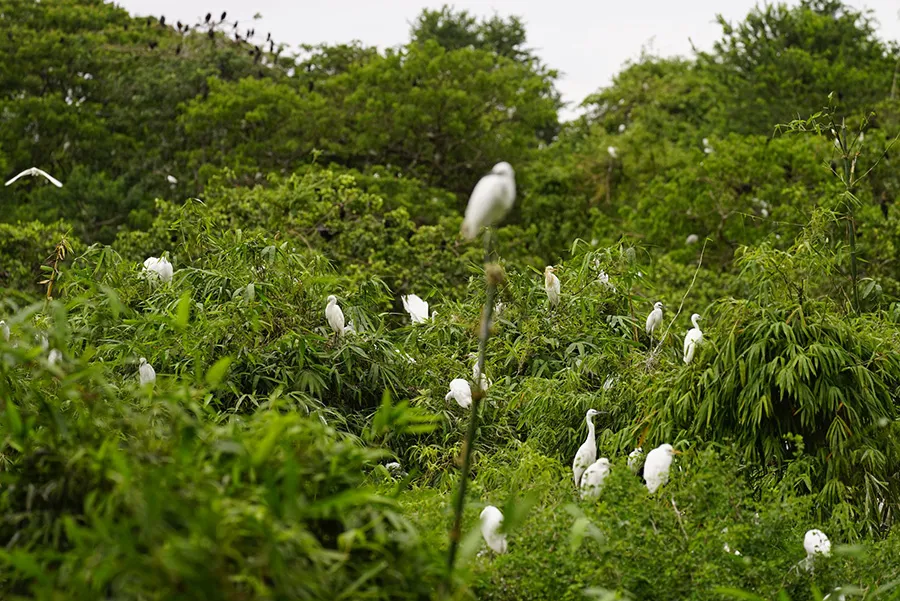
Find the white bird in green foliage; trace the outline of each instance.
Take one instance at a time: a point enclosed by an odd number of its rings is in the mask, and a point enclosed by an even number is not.
[[[445,396],[445,400],[448,401],[451,399],[455,400],[458,405],[465,409],[471,408],[472,398],[471,386],[467,380],[460,378],[456,378],[450,382],[450,390]]]
[[[589,466],[585,471],[582,477],[581,484],[581,498],[597,498],[600,494],[605,478],[610,474],[610,461],[606,458],[600,458]]]
[[[143,264],[143,274],[152,278],[157,278],[164,283],[169,283],[172,279],[174,270],[172,264],[164,257],[160,258],[154,257],[148,257]]]
[[[684,353],[683,360],[686,365],[691,362],[696,351],[696,347],[702,343],[703,339],[703,333],[700,329],[697,322],[701,319],[699,314],[692,314],[691,321],[694,327],[688,331],[685,337],[683,351]]]
[[[153,367],[147,361],[145,357],[141,357],[139,361],[139,381],[141,386],[155,383],[156,379],[156,373]]]
[[[401,296],[402,303],[405,310],[409,313],[412,323],[423,323],[429,319],[429,304],[415,294]]]
[[[508,162],[500,162],[493,166],[491,173],[481,178],[474,188],[469,200],[462,225],[461,232],[464,237],[470,240],[474,239],[484,227],[489,227],[499,222],[513,206],[516,194],[515,177],[513,169]]]
[[[653,309],[648,316],[645,325],[646,333],[652,338],[655,331],[663,321],[663,304],[660,302],[656,302]]]
[[[544,287],[549,300],[552,307],[557,307],[559,303],[561,286],[558,277],[554,274],[555,268],[551,266],[546,266],[544,273]]]
[[[582,477],[587,467],[596,461],[597,451],[595,432],[595,427],[592,420],[600,412],[594,409],[589,409],[586,414],[585,420],[588,427],[588,435],[585,441],[579,448],[573,461],[573,475],[575,486],[579,487],[581,483]]]
[[[327,298],[327,305],[325,311],[326,320],[337,336],[343,336],[344,332],[345,322],[343,313],[339,305],[337,305],[337,298],[333,295],[329,295]]]
[[[4,320],[0,320],[0,338],[7,343],[10,339],[10,330],[8,326]]]
[[[506,535],[500,532],[503,523],[504,517],[501,511],[495,506],[489,505],[480,513],[481,531],[484,539],[490,549],[497,554],[502,554],[507,552],[507,544]]]
[[[805,561],[805,566],[807,570],[812,570],[815,559],[818,555],[826,557],[830,555],[831,547],[831,542],[825,533],[818,529],[812,529],[807,531],[804,537],[804,548],[807,554]]]
[[[675,454],[677,453],[670,444],[663,444],[649,452],[644,463],[644,477],[648,490],[651,494],[656,492],[657,489],[668,482],[670,468]]]

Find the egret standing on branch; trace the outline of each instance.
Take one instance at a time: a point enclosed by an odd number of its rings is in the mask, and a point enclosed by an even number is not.
[[[582,498],[598,498],[604,481],[610,472],[610,464],[608,458],[600,458],[589,466],[583,475],[581,485],[581,494]]]
[[[8,186],[24,176],[42,176],[58,188],[64,187],[62,183],[44,171],[35,167],[33,167],[23,171],[5,183],[5,186]]]
[[[663,304],[660,302],[656,302],[653,309],[648,316],[646,322],[646,332],[650,337],[652,342],[655,329],[662,323],[663,317]]]
[[[649,452],[644,463],[644,477],[648,490],[651,494],[656,492],[657,489],[668,482],[670,467],[676,452],[672,446],[668,444],[663,444]]]
[[[497,554],[507,553],[507,544],[506,535],[499,532],[504,518],[502,513],[496,506],[489,505],[480,513],[481,531],[484,539],[490,549]]]
[[[475,239],[483,227],[489,227],[499,222],[513,206],[516,194],[514,171],[510,164],[505,162],[500,162],[493,166],[491,173],[481,178],[474,188],[469,200],[462,225],[461,232],[464,237],[470,240]]]
[[[687,364],[691,362],[695,353],[697,347],[703,340],[703,334],[697,322],[701,319],[699,314],[692,314],[691,321],[694,327],[685,335],[683,353],[684,351],[683,361]]]
[[[560,282],[557,276],[554,274],[555,268],[551,266],[546,266],[544,273],[544,286],[549,300],[552,307],[557,307],[560,299]]]
[[[153,367],[147,362],[146,358],[141,357],[139,361],[139,377],[140,385],[143,386],[155,383],[156,379],[156,373]]]
[[[335,295],[329,295],[327,298],[327,305],[325,311],[325,315],[328,323],[337,336],[343,336],[345,323],[344,316],[340,306],[337,305],[337,301]]]
[[[581,486],[582,477],[587,467],[596,461],[597,451],[595,435],[595,427],[591,419],[600,412],[594,409],[589,409],[586,414],[586,420],[588,427],[588,437],[578,450],[573,461],[573,475],[576,488]]]

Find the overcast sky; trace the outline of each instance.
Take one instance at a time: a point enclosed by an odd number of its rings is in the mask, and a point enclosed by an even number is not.
[[[518,15],[525,20],[530,44],[548,65],[562,72],[558,86],[571,110],[589,94],[606,85],[627,60],[637,58],[643,47],[658,55],[689,55],[692,45],[707,50],[721,34],[714,16],[719,13],[732,22],[741,20],[757,2],[753,0],[631,0],[627,1],[513,0],[466,1],[396,0],[381,2],[370,0],[256,0],[252,2],[235,0],[120,0],[116,3],[137,15],[164,15],[170,23],[179,20],[193,24],[209,11],[217,16],[227,9],[228,17],[249,25],[256,12],[264,17],[254,23],[257,35],[271,32],[276,41],[292,45],[347,42],[354,40],[384,48],[408,41],[409,25],[424,7],[438,8],[446,3],[478,15]],[[885,40],[900,40],[900,7],[897,0],[866,0],[849,4],[862,8],[871,8],[880,24],[879,35]]]

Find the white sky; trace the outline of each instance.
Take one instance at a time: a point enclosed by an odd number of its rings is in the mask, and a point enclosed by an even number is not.
[[[253,27],[260,42],[270,31],[276,41],[292,45],[347,42],[354,40],[384,48],[408,41],[409,25],[424,7],[439,8],[445,3],[477,15],[518,15],[525,20],[530,45],[549,66],[562,72],[557,86],[570,106],[568,113],[589,94],[610,83],[612,77],[628,59],[637,58],[644,47],[661,56],[688,55],[692,45],[708,50],[721,33],[714,16],[719,13],[732,22],[741,21],[757,0],[632,0],[623,2],[556,0],[492,0],[484,1],[396,0],[381,2],[370,0],[256,0],[252,2],[232,0],[118,0],[118,4],[136,15],[165,15],[168,22],[194,23],[210,11],[216,18],[226,9],[229,21],[239,19],[242,28]],[[900,40],[900,7],[897,0],[850,0],[852,6],[872,9],[880,24],[879,35],[884,40]],[[254,23],[251,18],[258,12],[264,17]]]

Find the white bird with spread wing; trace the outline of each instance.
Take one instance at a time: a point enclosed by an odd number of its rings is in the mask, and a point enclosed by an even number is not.
[[[701,319],[699,314],[692,314],[691,321],[694,327],[686,334],[684,341],[684,352],[683,361],[687,364],[691,362],[696,351],[696,347],[703,342],[703,333],[700,329],[697,322]]]
[[[663,320],[663,304],[660,302],[656,302],[653,309],[648,316],[645,324],[646,333],[650,336],[652,341],[654,332],[661,324]]]
[[[501,511],[494,506],[489,505],[480,513],[481,531],[484,539],[490,549],[494,552],[500,554],[507,552],[507,544],[506,535],[500,532],[504,517]]]
[[[445,396],[445,400],[448,401],[451,399],[455,400],[459,406],[465,409],[471,408],[472,398],[471,386],[467,380],[460,378],[456,378],[450,382],[450,390]]]
[[[555,268],[551,266],[546,266],[544,273],[544,287],[551,305],[551,306],[556,307],[558,306],[560,298],[560,282],[557,276],[554,274]]]
[[[327,298],[327,305],[325,311],[326,320],[337,336],[343,336],[345,323],[344,315],[339,305],[337,305],[337,298],[333,295],[329,295]]]
[[[474,188],[469,200],[462,225],[461,232],[464,237],[470,240],[474,239],[484,227],[489,227],[499,222],[513,206],[516,194],[514,170],[508,162],[499,162],[492,168],[491,173],[481,178]]]
[[[46,172],[36,167],[32,167],[23,171],[5,183],[5,186],[9,186],[19,179],[26,176],[32,176],[34,177],[41,176],[45,178],[54,185],[60,188],[64,185],[58,180],[53,177]]]
[[[596,461],[597,451],[595,432],[595,427],[591,419],[600,412],[594,409],[589,409],[586,414],[586,420],[588,427],[588,437],[578,450],[573,461],[573,475],[576,488],[580,487],[583,474],[587,468],[589,466]]]
[[[414,294],[401,296],[404,309],[409,313],[412,323],[423,323],[429,319],[429,303]]]

